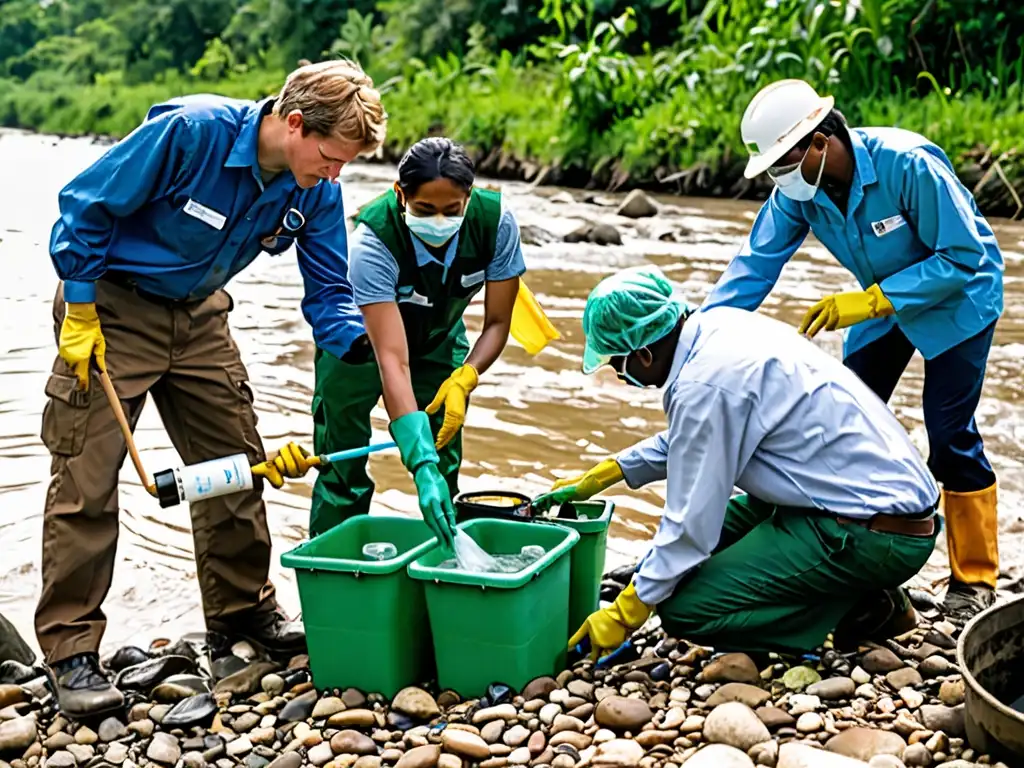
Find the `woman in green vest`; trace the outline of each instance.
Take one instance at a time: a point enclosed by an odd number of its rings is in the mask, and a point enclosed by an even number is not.
[[[412,145],[399,164],[396,184],[357,213],[350,245],[350,275],[356,303],[361,309],[369,341],[360,360],[355,350],[342,361],[318,347],[315,361],[314,450],[316,454],[368,445],[371,433],[370,414],[382,393],[403,463],[415,479],[420,509],[442,543],[451,543],[454,525],[451,497],[457,493],[457,479],[462,457],[461,429],[470,392],[505,348],[525,268],[517,221],[503,205],[501,193],[474,187],[474,164],[461,147],[446,138],[430,137]],[[314,486],[309,536],[318,535],[354,515],[368,512],[374,486],[366,471],[366,459],[345,461],[322,469]],[[484,326],[471,352],[462,315],[481,288],[484,292]]]

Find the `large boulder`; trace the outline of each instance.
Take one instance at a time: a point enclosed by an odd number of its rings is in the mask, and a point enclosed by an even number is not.
[[[14,660],[27,666],[33,665],[36,659],[35,654],[10,621],[0,614],[0,663],[9,660]]]

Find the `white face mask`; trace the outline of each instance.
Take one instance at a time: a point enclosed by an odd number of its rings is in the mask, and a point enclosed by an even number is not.
[[[459,230],[464,220],[464,216],[444,216],[436,215],[428,217],[417,217],[405,210],[405,221],[410,230],[421,239],[428,244],[436,247],[440,247],[450,240]]]
[[[769,174],[781,193],[795,201],[802,202],[807,202],[813,199],[820,186],[826,161],[828,145],[822,153],[816,182],[812,185],[805,180],[802,173],[802,165],[807,156],[806,152],[799,163],[791,169],[782,168],[776,176],[770,169]]]

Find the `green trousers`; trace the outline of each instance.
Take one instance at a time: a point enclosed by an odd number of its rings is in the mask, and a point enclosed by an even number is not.
[[[871,531],[856,524],[842,524],[829,515],[775,506],[741,494],[729,502],[721,539],[712,556],[680,583],[673,595],[656,607],[667,634],[721,650],[760,652],[804,653],[821,645],[848,612],[873,593],[898,587],[917,573],[931,554],[941,526],[936,517],[936,533],[928,538]]]
[[[315,388],[312,403],[314,453],[319,454],[366,446],[371,438],[371,413],[382,394],[380,374],[375,359],[360,365],[347,364],[317,347],[315,354]],[[342,461],[319,470],[312,494],[309,533],[311,538],[321,534],[349,518],[369,511],[374,485],[367,473],[367,457]],[[440,386],[467,357],[469,348],[464,326],[461,322],[441,346],[424,356],[410,359],[410,372],[417,405],[421,410],[430,403]],[[462,459],[462,430],[439,452],[439,470],[445,478],[452,496],[458,493],[458,474]],[[432,431],[436,435],[443,421],[444,412],[442,408],[430,418]]]

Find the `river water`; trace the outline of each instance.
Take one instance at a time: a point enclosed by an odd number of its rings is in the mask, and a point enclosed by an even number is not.
[[[529,284],[562,336],[533,359],[512,341],[474,393],[465,428],[462,490],[513,490],[533,495],[665,426],[658,393],[623,386],[609,372],[587,377],[579,371],[583,340],[579,322],[588,291],[603,275],[647,261],[659,265],[699,303],[741,244],[756,213],[756,203],[658,196],[664,208],[657,217],[635,221],[614,214],[620,196],[502,183],[502,187],[533,245],[524,245]],[[100,142],[0,131],[0,257],[4,278],[0,327],[0,609],[36,648],[32,618],[40,586],[41,523],[50,459],[39,437],[44,385],[55,351],[50,306],[57,280],[46,248],[61,186],[105,150]],[[109,620],[102,650],[203,629],[187,505],[163,509],[142,488],[129,460],[121,470],[121,527],[114,581],[104,606]],[[291,439],[311,446],[312,340],[299,308],[303,285],[292,252],[276,258],[263,256],[227,288],[236,301],[230,323],[252,379],[261,434],[269,450]],[[1006,310],[998,326],[978,419],[1001,484],[1001,586],[1019,590],[1024,569],[1023,469],[1024,409],[1020,381],[1024,351],[1024,303],[1022,299],[1024,224],[993,220],[1006,260]],[[857,287],[851,277],[812,237],[787,267],[761,310],[796,326],[805,308],[822,294]],[[305,539],[312,477],[265,493],[274,545],[272,575],[286,610],[295,615],[300,609],[293,571],[280,566],[279,556]],[[665,484],[658,483],[636,492],[619,485],[608,494],[617,506],[609,537],[609,568],[642,555],[658,524]],[[395,451],[373,455],[370,467],[378,487],[375,510],[417,515],[414,488]],[[144,410],[135,436],[148,474],[180,464],[151,402]],[[915,356],[891,404],[923,453],[927,447],[920,406],[922,360]],[[394,167],[362,164],[346,168],[342,176],[346,209],[350,212],[392,184]],[[562,236],[587,222],[613,223],[623,235],[621,247],[561,242]],[[938,591],[947,572],[944,540],[915,584]],[[379,406],[374,415],[374,440],[388,440],[385,412]],[[475,303],[466,317],[473,340],[481,327],[481,303]],[[839,335],[823,332],[817,341],[839,356]]]

